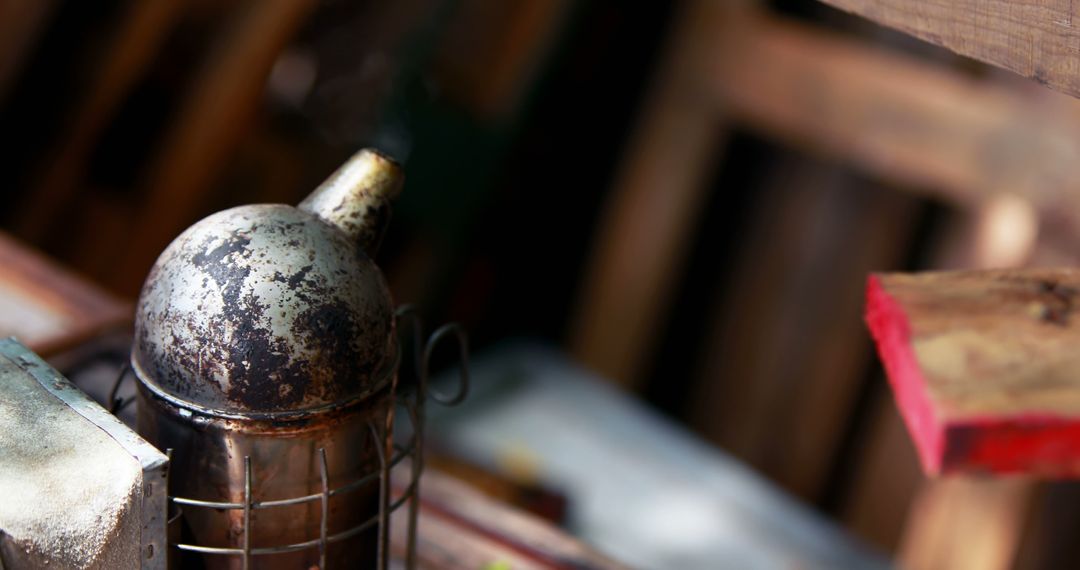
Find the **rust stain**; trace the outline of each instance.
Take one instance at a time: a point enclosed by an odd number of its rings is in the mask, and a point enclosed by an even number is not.
[[[137,347],[158,383],[177,395],[213,407],[216,401],[230,409],[256,411],[285,411],[337,401],[370,385],[384,360],[392,330],[391,301],[380,272],[355,242],[310,214],[287,206],[254,206],[234,209],[211,217],[190,229],[168,248],[148,278],[140,304]]]

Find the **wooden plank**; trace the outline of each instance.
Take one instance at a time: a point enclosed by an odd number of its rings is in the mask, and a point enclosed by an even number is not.
[[[1073,96],[1080,96],[1080,65],[1077,60],[1077,47],[1080,43],[1080,27],[1074,27],[1074,17],[1080,14],[1080,7],[1069,0],[821,0],[825,3],[902,31],[967,56],[1007,69]]]
[[[974,469],[1059,476],[1080,475],[1080,352],[1075,350],[1080,337],[1073,303],[1080,294],[1080,269],[1031,269],[964,272],[938,272],[914,275],[895,274],[870,276],[867,291],[867,319],[885,365],[899,406],[919,450],[924,469],[931,474]]]
[[[761,17],[724,28],[714,21],[710,27],[731,32],[717,35],[706,78],[713,101],[760,131],[812,151],[843,159],[877,176],[926,191],[957,204],[972,206],[1005,191],[1029,197],[1040,215],[1072,221],[1080,210],[1080,195],[1071,189],[1080,173],[1080,102],[1046,90],[1030,90],[1000,82],[969,79],[918,60],[772,18]],[[684,174],[665,182],[666,202],[648,197],[665,195],[661,190],[648,191],[650,180],[662,179],[664,166],[701,164],[696,144],[703,125],[716,130],[717,121],[691,117],[693,108],[704,109],[697,99],[671,96],[668,123],[661,122],[657,103],[650,123],[644,124],[615,191],[622,201],[613,198],[601,229],[571,341],[575,355],[595,369],[624,383],[647,360],[648,332],[670,287],[670,269],[681,266],[676,258],[655,265],[649,260],[671,254],[685,238],[686,213],[702,198],[681,191],[683,179],[699,180]],[[665,128],[674,132],[679,124],[682,115],[685,149],[672,142],[663,147]],[[667,82],[669,92],[679,83]]]
[[[847,499],[844,517],[857,534],[870,537],[890,550],[896,549],[901,567],[947,570],[960,567],[1003,569],[1011,567],[1023,538],[1023,521],[1038,488],[1030,482],[1019,484],[1007,480],[963,479],[948,478],[925,479],[920,476],[916,452],[907,436],[904,424],[887,390],[882,390],[872,435],[863,445],[852,492]],[[936,247],[936,267],[1000,267],[1019,266],[1032,257],[1039,228],[1030,207],[1014,196],[1002,195],[987,201],[973,211],[961,212],[950,220]],[[958,544],[992,544],[982,548],[953,548]]]
[[[723,567],[748,568],[854,569],[887,568],[885,560],[842,533],[824,517],[778,489],[731,456],[710,445],[630,395],[623,393],[572,363],[560,351],[527,343],[495,349],[473,360],[470,399],[457,409],[432,410],[429,429],[444,446],[492,469],[504,465],[531,480],[550,483],[563,490],[569,499],[575,534],[625,563],[641,568],[682,569]],[[521,378],[519,383],[507,383],[509,377]]]
[[[588,268],[571,327],[569,345],[574,356],[592,370],[626,388],[636,389],[643,369],[649,362],[653,342],[667,307],[706,193],[706,179],[719,147],[721,128],[714,103],[703,95],[700,83],[706,50],[729,8],[724,3],[701,0],[684,5],[671,35],[671,43],[639,123],[626,152],[611,195],[601,217]]]
[[[888,390],[882,390],[872,404],[872,419],[864,440],[855,454],[852,481],[839,512],[848,531],[887,552],[895,552],[904,536],[905,522],[909,520],[909,507],[919,491],[925,484],[914,449]]]
[[[905,56],[776,19],[761,18],[718,43],[711,74],[712,89],[734,115],[760,131],[809,151],[843,159],[871,174],[926,192],[966,207],[997,193],[1010,192],[1029,198],[1040,215],[1073,221],[1080,210],[1080,195],[1073,188],[1080,175],[1080,102],[1052,91],[989,80],[975,80]]]
[[[58,148],[46,162],[48,166],[39,185],[28,195],[17,220],[16,234],[31,242],[41,242],[59,211],[76,196],[90,156],[103,130],[153,60],[176,21],[183,4],[180,0],[162,0],[151,2],[132,2],[112,38],[87,90],[77,103],[70,129],[64,133]]]
[[[809,161],[790,158],[777,162],[773,175],[758,192],[761,196],[758,210],[743,239],[747,246],[739,253],[727,302],[718,302],[703,349],[690,414],[691,424],[712,441],[765,474],[775,476],[770,459],[783,454],[783,450],[773,451],[773,424],[787,418],[778,418],[777,410],[801,373],[803,330],[799,325],[805,304],[798,293],[812,285],[815,267],[823,267],[815,254],[827,248],[828,232],[813,232],[814,222],[828,216],[837,203],[836,176]],[[776,354],[786,354],[788,358],[776,359]]]
[[[845,521],[852,531],[890,551],[898,549],[902,539],[904,559],[918,560],[923,568],[954,568],[952,554],[940,548],[942,537],[924,534],[920,517],[948,517],[952,511],[975,510],[986,513],[988,518],[1010,516],[1013,510],[995,505],[1014,503],[1015,495],[1035,492],[1012,486],[999,487],[996,493],[966,493],[968,497],[979,497],[978,504],[952,500],[947,494],[936,491],[937,480],[924,480],[921,476],[918,459],[889,391],[883,386],[875,400],[872,424],[867,437],[859,448],[852,487],[845,500],[842,510]],[[974,267],[1012,267],[1022,265],[1036,248],[1035,237],[1039,232],[1030,207],[1012,195],[1002,195],[988,201],[974,211],[961,212],[949,219],[942,235],[938,237],[934,265],[941,268]],[[1014,521],[1002,520],[983,522],[983,529],[1013,528]],[[1003,568],[1013,557],[1011,552],[1003,552],[998,561],[986,567]],[[953,542],[971,539],[965,528],[953,528]],[[1020,541],[1019,528],[1016,534],[993,539],[1016,546]],[[929,564],[928,551],[938,552],[940,564]],[[908,517],[908,504],[919,503],[919,508]]]
[[[50,356],[108,330],[121,327],[130,322],[133,313],[130,305],[115,298],[89,283],[60,268],[43,256],[29,250],[0,232],[0,337],[15,336],[40,355]]]
[[[991,478],[949,477],[938,480],[925,486],[913,503],[908,525],[898,555],[902,567],[932,570],[944,570],[960,568],[976,568],[982,570],[1008,570],[1015,559],[1028,509],[1035,490],[1028,480],[1016,478],[995,479]]]
[[[549,567],[525,556],[487,537],[463,530],[452,521],[422,512],[418,525],[417,548],[417,567],[423,570],[470,570],[505,567],[526,570],[541,570]],[[393,515],[391,536],[393,557],[403,564],[406,554],[407,519],[403,511]]]
[[[423,568],[469,569],[483,568],[499,563],[514,568],[584,568],[598,570],[623,570],[625,566],[603,555],[544,520],[494,500],[462,481],[428,467],[421,481],[421,500],[417,554]],[[398,557],[405,553],[406,522],[403,509],[394,518],[393,549]],[[395,493],[400,493],[408,484],[409,462],[404,462],[393,474]]]

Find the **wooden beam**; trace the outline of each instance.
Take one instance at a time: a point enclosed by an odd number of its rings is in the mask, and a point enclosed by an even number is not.
[[[763,133],[810,151],[846,161],[881,178],[925,191],[955,204],[972,208],[1005,193],[1027,198],[1042,218],[1062,221],[1065,237],[1080,225],[1080,195],[1071,188],[1080,175],[1080,102],[1054,92],[995,81],[972,79],[918,60],[779,19],[737,12],[738,25],[732,25],[733,10],[700,11],[687,19],[705,33],[689,34],[672,48],[672,72],[662,76],[631,145],[601,226],[570,342],[574,354],[593,369],[625,385],[635,385],[634,373],[647,361],[651,332],[661,321],[685,240],[704,196],[703,175],[718,145],[722,114],[728,114]]]
[[[905,527],[918,529],[917,521],[908,519],[909,508],[921,488],[929,484],[921,472],[915,450],[888,391],[884,388],[872,397],[869,423],[861,433],[862,440],[854,451],[851,478],[840,509],[840,517],[849,532],[886,553],[895,553],[902,541],[907,542]]]
[[[821,0],[825,3],[910,34],[963,55],[1007,69],[1073,96],[1080,96],[1080,63],[1077,59],[1077,47],[1080,43],[1080,18],[1074,23],[1074,17],[1080,15],[1080,7],[1070,0]]]
[[[582,568],[598,570],[627,570],[625,566],[601,553],[544,520],[487,496],[473,486],[431,466],[425,466],[420,492],[420,505],[417,544],[419,567],[423,569],[469,570],[480,568],[510,567],[515,569]],[[404,559],[407,544],[407,508],[394,512],[391,536],[393,555]],[[402,467],[393,471],[393,493],[397,499],[408,485],[408,461]]]
[[[924,469],[932,474],[970,470],[1060,476],[1080,476],[1080,351],[1080,326],[1076,315],[1080,293],[1080,269],[1028,269],[870,276],[867,292],[867,320],[888,373],[899,408],[916,443]]]
[[[1075,220],[1080,212],[1080,195],[1073,188],[1080,175],[1080,101],[1043,89],[1025,89],[1023,85],[974,79],[898,54],[776,19],[760,18],[718,43],[710,75],[712,90],[732,114],[758,130],[802,148],[846,160],[865,171],[891,181],[926,190],[955,204],[972,205],[1005,191],[1029,198],[1040,215],[1056,220]]]
[[[977,568],[981,570],[1007,570],[1013,567],[1031,501],[1037,491],[1030,481],[1022,478],[994,478],[950,477],[936,480],[924,486],[913,502],[908,523],[898,553],[899,567],[929,570],[946,570],[960,568]]]
[[[98,335],[130,325],[133,311],[129,303],[116,298],[60,267],[44,256],[27,248],[12,238],[0,232],[0,337],[14,336],[39,354],[49,357],[76,346]]]
[[[702,59],[728,8],[725,3],[699,0],[684,6],[671,36],[671,41],[639,123],[623,159],[613,190],[600,220],[597,235],[570,332],[569,345],[574,356],[584,365],[628,389],[636,389],[643,369],[649,364],[653,342],[660,328],[702,205],[707,195],[706,179],[719,147],[722,130],[714,102],[704,95],[700,80],[705,68]]]
[[[108,124],[152,63],[182,14],[184,3],[179,0],[163,0],[151,2],[132,2],[110,40],[104,56],[96,67],[89,85],[76,103],[70,128],[65,131],[58,147],[46,162],[47,166],[37,187],[26,196],[16,223],[16,233],[25,240],[38,243],[46,236],[58,213],[78,195],[90,156]]]
[[[960,568],[1008,569],[1013,567],[1024,535],[1024,523],[1032,499],[1040,490],[1032,480],[1017,481],[1013,478],[953,477],[926,479],[920,475],[916,451],[907,435],[904,424],[887,391],[882,391],[877,404],[879,409],[871,437],[863,444],[852,493],[847,497],[846,519],[862,537],[868,536],[891,551],[896,549],[898,567],[930,570]],[[1024,263],[1037,248],[1034,237],[1039,231],[1036,220],[1031,219],[1030,209],[1013,197],[1002,196],[986,202],[976,210],[959,213],[937,239],[934,266],[941,268],[966,268],[1015,267]]]

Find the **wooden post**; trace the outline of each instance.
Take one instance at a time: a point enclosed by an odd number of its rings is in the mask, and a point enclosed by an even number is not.
[[[1080,476],[1080,321],[1076,320],[1080,302],[1080,269],[1031,269],[871,276],[868,285],[867,319],[890,377],[898,404],[919,449],[924,469],[932,474],[970,470],[985,470],[998,473],[1030,473],[1057,476]]]
[[[1034,498],[1040,490],[1030,479],[961,476],[925,480],[914,494],[896,556],[903,567],[926,569],[977,568],[1004,570],[1012,567],[1020,549],[1025,523]],[[984,267],[1019,265],[1035,250],[1036,221],[1030,210],[1006,194],[977,208],[967,231],[953,235],[952,246],[944,248],[942,261],[947,265],[968,264]],[[887,420],[891,434],[899,435],[901,421],[895,416],[889,416]],[[862,497],[878,497],[881,489],[863,489]],[[888,458],[880,457],[876,465],[889,465],[895,463],[895,454]],[[904,480],[886,479],[894,485]],[[893,437],[893,449],[901,444]],[[885,492],[897,493],[898,489],[891,488]],[[957,544],[968,545],[958,549]]]
[[[1074,24],[1074,17],[1080,15],[1080,6],[1069,0],[836,0],[822,0],[826,3],[953,50],[961,54],[1007,69],[1074,96],[1080,96],[1080,66],[1076,66],[1076,47],[1080,41],[1080,27]]]
[[[686,248],[707,193],[706,178],[718,149],[721,130],[718,108],[700,86],[705,69],[702,59],[719,28],[716,24],[731,9],[727,2],[698,1],[687,3],[678,19],[669,50],[625,157],[601,221],[570,333],[569,345],[574,356],[591,369],[629,389],[637,388],[642,368],[649,363],[650,349],[674,288]]]

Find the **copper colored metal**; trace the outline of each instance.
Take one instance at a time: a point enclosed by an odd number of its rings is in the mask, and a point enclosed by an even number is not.
[[[394,457],[391,439],[397,379],[397,348],[392,303],[384,278],[371,259],[389,215],[389,202],[400,189],[402,173],[395,163],[372,151],[359,152],[297,208],[284,205],[243,206],[212,215],[183,232],[161,255],[148,276],[139,300],[131,365],[138,382],[138,432],[161,449],[171,449],[170,494],[183,510],[181,536],[188,556],[200,557],[208,567],[237,568],[375,567],[381,537],[374,523],[389,505],[378,481]]]

